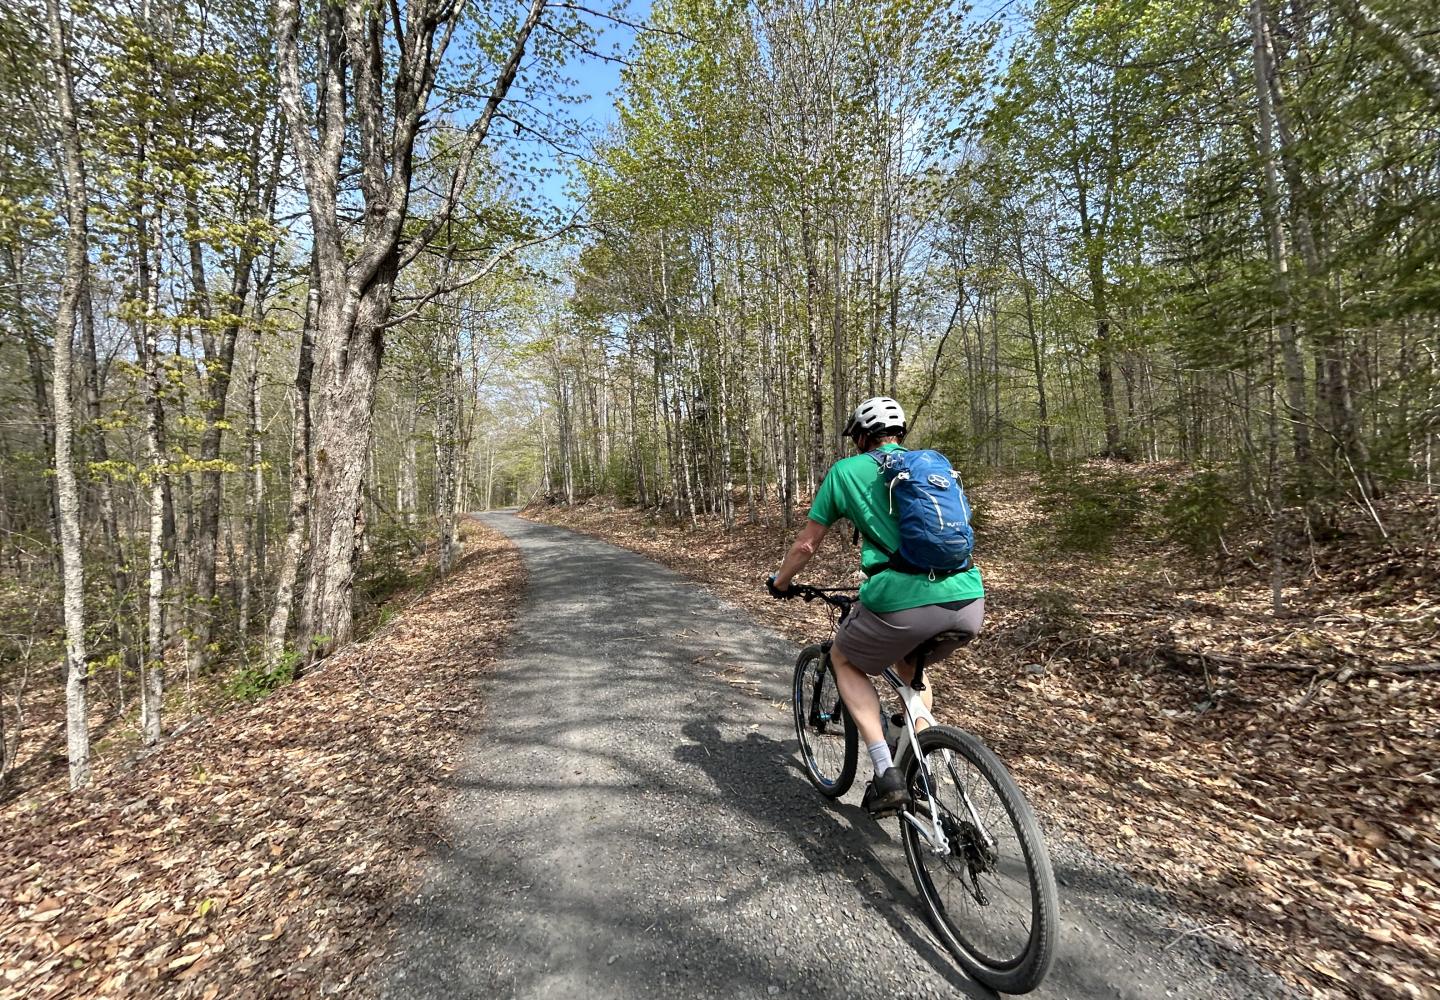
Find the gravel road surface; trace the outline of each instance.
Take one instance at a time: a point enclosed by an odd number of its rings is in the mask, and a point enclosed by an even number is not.
[[[437,848],[418,897],[399,908],[400,931],[381,989],[392,998],[994,997],[964,974],[934,940],[920,912],[893,820],[877,825],[858,806],[869,763],[846,798],[832,804],[815,793],[799,768],[787,697],[795,645],[753,624],[743,612],[650,560],[584,536],[498,513],[485,520],[518,543],[529,571],[529,590],[514,635],[487,687],[487,716],[477,723],[458,772],[449,843]],[[1036,998],[1206,999],[1288,997],[1278,982],[1165,907],[1163,898],[1071,844],[1051,841],[1062,914],[1058,959]]]

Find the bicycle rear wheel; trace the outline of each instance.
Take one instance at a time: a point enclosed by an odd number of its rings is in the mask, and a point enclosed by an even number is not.
[[[1042,982],[1055,953],[1058,925],[1057,891],[1046,846],[1032,810],[1000,760],[974,736],[952,727],[933,726],[919,734],[920,758],[906,761],[906,782],[916,802],[913,813],[928,826],[927,792],[935,799],[950,851],[942,856],[908,820],[901,821],[906,856],[930,920],[946,947],[975,979],[997,991],[1013,994],[1030,992]]]
[[[801,759],[810,781],[825,796],[836,799],[850,789],[855,777],[858,753],[858,734],[854,721],[845,710],[825,648],[817,644],[805,648],[797,659],[792,689],[792,703]]]

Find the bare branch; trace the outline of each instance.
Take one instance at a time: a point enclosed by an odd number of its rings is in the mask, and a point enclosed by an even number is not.
[[[478,271],[451,285],[437,287],[429,291],[408,311],[387,321],[384,325],[387,329],[404,323],[415,317],[430,303],[440,296],[461,290],[486,278],[502,263],[525,249],[548,242],[578,228],[577,215],[555,230],[524,240],[517,241],[497,250]]]
[[[445,224],[466,189],[476,153],[487,137],[500,105],[504,100],[518,72],[531,35],[538,24],[547,6],[547,0],[531,0],[529,13],[517,32],[509,55],[480,116],[468,129],[457,167],[439,212],[424,228],[409,250],[401,256],[398,267],[404,269]]]

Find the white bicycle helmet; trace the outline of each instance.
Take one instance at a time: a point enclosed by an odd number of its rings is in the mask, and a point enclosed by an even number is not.
[[[886,431],[891,431],[903,435],[906,429],[906,418],[901,405],[893,398],[881,396],[867,399],[859,404],[845,425],[843,432],[844,437],[852,437],[859,433],[874,434]]]

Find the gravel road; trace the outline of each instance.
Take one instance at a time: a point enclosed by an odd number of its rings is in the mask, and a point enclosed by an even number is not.
[[[526,602],[498,670],[486,680],[487,716],[478,721],[459,769],[448,844],[437,848],[418,897],[399,907],[400,930],[381,990],[393,998],[994,997],[961,971],[931,937],[914,895],[893,820],[877,825],[857,805],[869,765],[844,800],[831,804],[815,793],[799,769],[786,692],[797,647],[749,621],[744,613],[652,561],[590,538],[502,513],[485,518],[519,545],[530,573]],[[1165,907],[1163,898],[1070,844],[1051,842],[1063,914],[1058,957],[1045,984],[1031,996],[1049,998],[1251,998],[1288,996],[1278,982]]]

